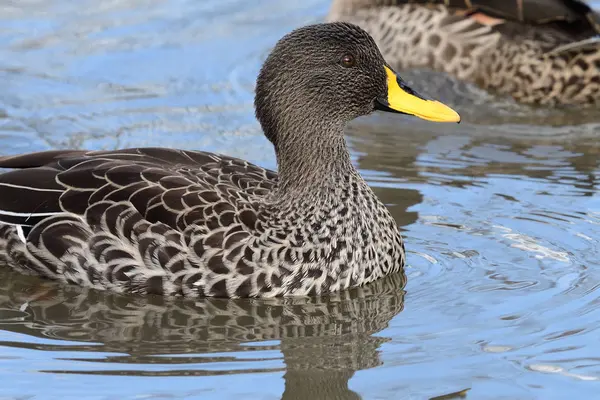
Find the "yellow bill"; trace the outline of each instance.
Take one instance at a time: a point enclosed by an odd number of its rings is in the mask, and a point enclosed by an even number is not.
[[[449,107],[437,101],[424,99],[405,84],[399,76],[391,69],[387,66],[384,66],[387,76],[388,91],[386,99],[377,99],[380,104],[379,110],[392,111],[413,115],[422,119],[435,122],[460,122],[461,118],[459,114]]]

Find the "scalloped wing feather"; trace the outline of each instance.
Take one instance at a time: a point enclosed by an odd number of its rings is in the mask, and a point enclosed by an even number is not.
[[[32,226],[44,218],[58,213],[67,212],[82,215],[87,207],[99,201],[130,201],[141,214],[154,222],[161,221],[173,227],[184,228],[177,222],[192,221],[181,217],[181,213],[196,207],[220,201],[233,203],[249,200],[249,196],[264,196],[276,185],[276,173],[256,166],[242,160],[210,153],[149,148],[121,150],[112,152],[55,151],[0,158],[0,168],[25,168],[0,175],[0,187],[4,193],[0,201],[0,222]]]
[[[112,152],[49,152],[0,159],[0,167],[25,168],[0,175],[0,187],[4,193],[0,200],[0,222],[16,225],[26,225],[29,231],[25,245],[19,238],[19,227],[2,226],[2,248],[12,262],[22,271],[77,284],[133,293],[226,296],[236,293],[237,297],[251,295],[251,286],[243,281],[226,281],[218,277],[232,273],[243,244],[256,226],[257,213],[255,200],[269,193],[276,184],[277,174],[238,159],[208,153],[159,149],[131,149]]]

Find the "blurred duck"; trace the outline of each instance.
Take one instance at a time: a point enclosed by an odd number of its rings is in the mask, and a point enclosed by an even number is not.
[[[373,36],[386,59],[396,68],[428,67],[451,74],[459,79],[471,82],[501,94],[508,94],[519,102],[545,105],[600,104],[600,15],[583,2],[576,0],[333,0],[328,19],[351,22],[359,25]]]

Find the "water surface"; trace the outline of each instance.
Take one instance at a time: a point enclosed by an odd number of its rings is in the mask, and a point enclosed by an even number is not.
[[[401,225],[409,251],[407,271],[369,286],[322,299],[246,300],[181,300],[121,296],[22,277],[0,267],[0,399],[279,399],[425,399],[469,389],[467,399],[535,399],[594,398],[600,391],[599,273],[600,203],[598,195],[600,118],[599,109],[549,110],[525,107],[430,71],[407,71],[403,75],[418,88],[455,106],[465,118],[461,125],[428,123],[402,116],[376,115],[356,121],[346,131],[354,160]],[[71,147],[101,149],[157,145],[224,152],[274,169],[275,157],[253,116],[252,93],[259,66],[276,39],[295,27],[324,19],[328,1],[152,0],[104,1],[29,0],[0,2],[0,144],[1,154]]]

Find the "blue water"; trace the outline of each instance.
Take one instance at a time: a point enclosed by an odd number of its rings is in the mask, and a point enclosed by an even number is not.
[[[400,116],[374,116],[356,121],[347,129],[353,159],[402,226],[409,255],[406,276],[396,276],[370,287],[325,299],[252,301],[144,299],[59,286],[0,270],[0,399],[358,399],[424,399],[466,390],[468,399],[586,399],[600,397],[600,269],[600,203],[599,194],[600,117],[597,110],[535,110],[482,93],[477,89],[425,71],[407,71],[405,76],[417,87],[454,105],[465,118],[461,125],[435,125]],[[156,145],[223,152],[275,169],[275,157],[253,116],[253,86],[261,62],[277,39],[295,27],[324,19],[328,1],[152,0],[99,1],[29,0],[0,3],[0,153],[5,154],[69,147],[103,149]]]

